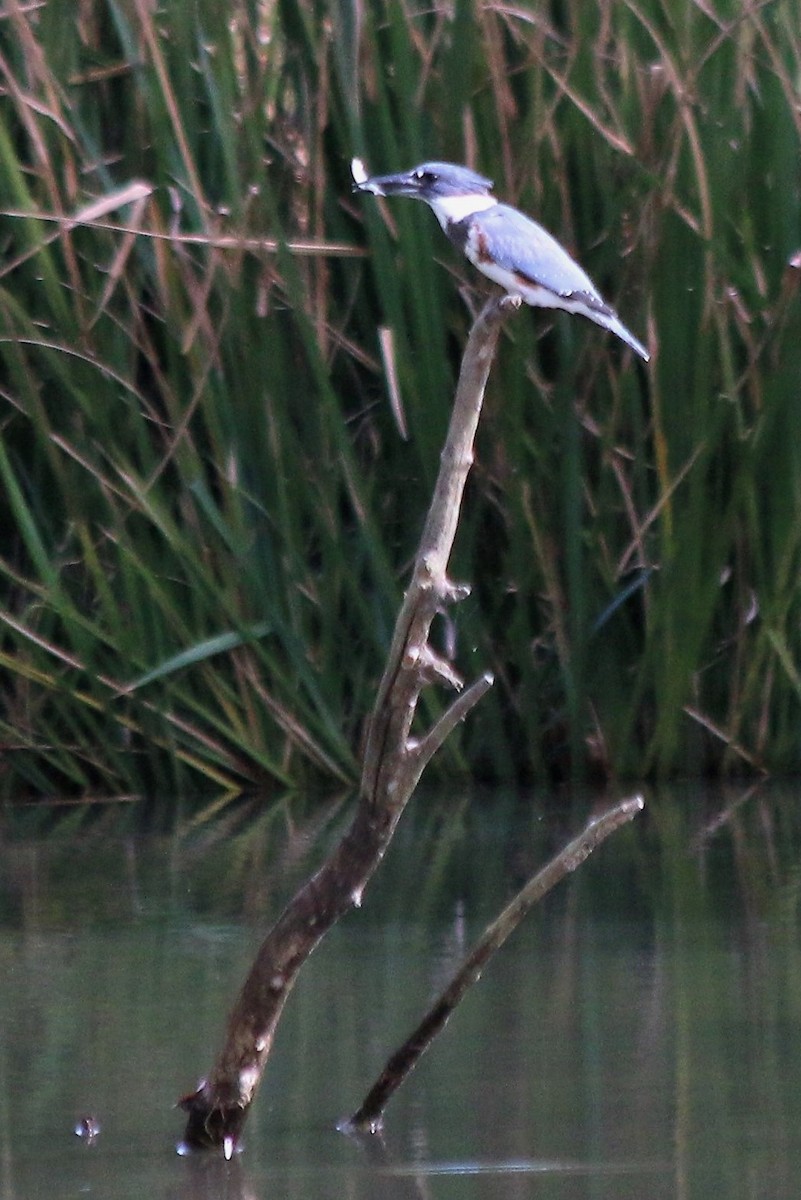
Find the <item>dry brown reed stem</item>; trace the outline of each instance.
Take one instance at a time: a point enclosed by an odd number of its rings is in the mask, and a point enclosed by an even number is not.
[[[487,302],[473,326],[465,350],[452,416],[433,498],[415,562],[412,580],[399,614],[388,659],[371,718],[358,807],[351,827],[317,873],[296,893],[263,942],[229,1018],[225,1042],[209,1077],[179,1102],[188,1114],[184,1138],[187,1147],[222,1148],[227,1158],[233,1153],[263,1076],[280,1016],[300,968],[336,920],[361,903],[363,891],[383,856],[404,809],[428,761],[458,721],[462,720],[493,682],[486,674],[461,694],[422,738],[411,738],[411,726],[421,689],[436,679],[460,690],[461,679],[427,642],[433,617],[442,606],[467,594],[469,588],[451,583],[445,574],[457,527],[464,487],[473,459],[473,444],[489,372],[504,315],[517,304],[506,297]]]

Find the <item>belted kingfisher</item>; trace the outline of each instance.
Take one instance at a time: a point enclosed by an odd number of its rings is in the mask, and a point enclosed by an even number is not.
[[[545,229],[513,207],[500,203],[490,194],[494,183],[464,166],[442,162],[425,162],[404,173],[368,177],[359,158],[352,161],[354,190],[382,196],[407,196],[425,201],[432,208],[447,236],[480,271],[531,306],[561,309],[584,316],[615,334],[646,362],[650,360],[648,350],[624,326],[612,308],[603,299],[588,276]]]

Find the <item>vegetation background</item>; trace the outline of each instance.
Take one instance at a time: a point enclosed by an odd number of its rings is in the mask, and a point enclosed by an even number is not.
[[[531,212],[572,250],[654,357],[646,371],[610,336],[578,319],[524,311],[509,322],[495,368],[453,573],[474,588],[443,633],[467,677],[492,668],[497,685],[431,769],[500,778],[795,771],[801,767],[801,474],[800,145],[801,11],[796,0],[554,0],[553,4],[476,0],[310,3],[303,0],[78,0],[73,4],[4,0],[0,12],[0,732],[4,793],[225,789],[353,781],[360,738],[431,489],[465,336],[485,283],[455,255],[424,206],[351,196],[349,161],[357,153],[377,172],[435,157],[468,162],[496,180],[498,194]]]

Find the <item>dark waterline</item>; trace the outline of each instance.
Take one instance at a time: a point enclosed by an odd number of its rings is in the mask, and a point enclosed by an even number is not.
[[[78,1195],[372,1197],[638,1197],[795,1197],[801,1164],[801,827],[799,793],[788,787],[729,793],[688,789],[648,796],[647,814],[616,836],[559,888],[513,937],[388,1110],[385,1143],[359,1143],[336,1133],[336,1122],[355,1108],[388,1054],[409,1031],[483,925],[521,882],[582,823],[586,804],[545,816],[536,797],[420,795],[414,802],[361,910],[346,918],[308,963],[288,1006],[242,1155],[232,1163],[175,1155],[182,1124],[172,1105],[210,1065],[230,1003],[261,935],[295,885],[337,835],[350,810],[239,805],[205,821],[180,821],[134,804],[62,812],[6,811],[0,848],[2,1195],[10,1200]],[[81,1119],[100,1126],[95,1138],[74,1135]]]

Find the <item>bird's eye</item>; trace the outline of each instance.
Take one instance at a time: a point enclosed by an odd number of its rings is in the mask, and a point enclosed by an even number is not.
[[[435,177],[432,172],[422,169],[418,169],[414,171],[413,176],[416,181],[423,183],[430,183],[434,181]]]

